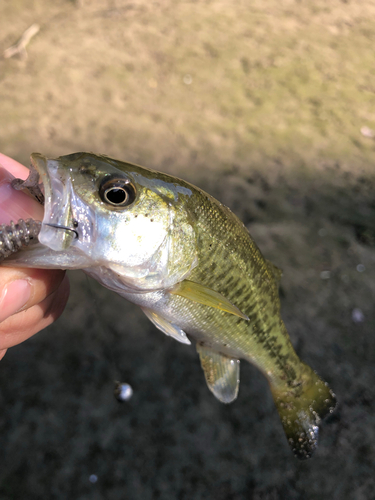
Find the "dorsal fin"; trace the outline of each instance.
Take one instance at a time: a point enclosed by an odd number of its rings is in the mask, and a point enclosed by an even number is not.
[[[218,400],[227,404],[232,402],[237,398],[239,386],[239,371],[240,361],[237,359],[228,357],[220,353],[214,351],[200,343],[196,343],[197,350],[208,387]]]
[[[268,267],[272,273],[275,278],[277,285],[279,285],[281,278],[283,274],[283,271],[271,262],[270,261],[266,259],[266,260]]]

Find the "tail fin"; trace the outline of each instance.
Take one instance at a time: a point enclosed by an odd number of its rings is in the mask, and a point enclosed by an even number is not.
[[[319,423],[326,415],[333,412],[336,404],[336,399],[334,393],[330,390],[328,386],[309,366],[304,365],[302,380],[298,386],[284,390],[277,388],[271,388],[275,403],[281,419],[288,442],[292,450],[296,457],[302,460],[310,458],[318,445]]]

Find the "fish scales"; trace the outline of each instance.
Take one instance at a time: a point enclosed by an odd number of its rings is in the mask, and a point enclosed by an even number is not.
[[[215,332],[215,342],[223,353],[246,359],[255,364],[276,384],[284,383],[283,379],[287,378],[287,382],[292,386],[296,376],[296,370],[287,366],[293,363],[298,368],[301,364],[292,347],[279,315],[280,306],[276,283],[267,264],[243,223],[227,208],[205,193],[196,189],[196,203],[192,204],[192,200],[187,200],[187,209],[193,213],[196,221],[196,231],[198,239],[199,265],[192,272],[188,279],[201,283],[221,293],[237,306],[240,310],[249,316],[250,322],[217,311],[209,313],[207,306],[201,306],[179,297],[173,297],[176,313],[185,309],[187,318],[195,318],[197,337],[203,334],[201,325],[203,321],[209,333],[201,340],[210,343],[213,328]],[[281,368],[280,372],[275,373],[267,368],[271,362],[272,366],[276,357]],[[225,286],[228,277],[232,279],[231,286]],[[278,335],[271,335],[274,330]]]
[[[228,208],[200,189],[175,177],[138,166],[91,153],[76,153],[51,160],[34,152],[31,156],[31,172],[27,181],[15,180],[14,188],[27,190],[40,201],[44,200],[44,217],[38,237],[39,243],[6,258],[4,265],[30,267],[81,269],[107,287],[139,306],[159,330],[185,344],[195,342],[208,387],[221,402],[230,403],[237,398],[239,383],[239,360],[246,360],[256,365],[267,378],[289,445],[299,459],[309,458],[316,448],[320,420],[335,409],[335,396],[324,381],[307,365],[300,361],[292,346],[285,326],[281,318],[278,288],[281,271],[265,259],[244,225]]]

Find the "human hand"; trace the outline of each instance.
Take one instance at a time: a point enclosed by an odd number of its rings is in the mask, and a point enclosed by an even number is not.
[[[4,356],[7,349],[22,342],[47,326],[57,319],[64,310],[69,294],[69,283],[64,271],[0,267],[0,360]],[[14,160],[0,153],[0,224],[8,224],[12,219],[15,223],[20,219],[32,218],[38,220],[43,220],[43,207],[27,195],[11,188],[10,183],[13,177],[25,179],[28,175],[28,169]]]

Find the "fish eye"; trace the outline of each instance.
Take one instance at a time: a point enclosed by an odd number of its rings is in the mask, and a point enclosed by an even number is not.
[[[125,207],[131,204],[135,199],[135,189],[128,179],[124,179],[111,177],[112,178],[105,178],[102,183],[99,189],[99,194],[103,202],[114,207]]]

